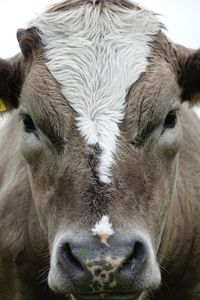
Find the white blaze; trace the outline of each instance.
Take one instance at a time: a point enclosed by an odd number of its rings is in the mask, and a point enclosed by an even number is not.
[[[101,236],[105,236],[105,235],[109,237],[113,235],[114,234],[114,230],[112,229],[112,225],[109,221],[109,217],[107,216],[103,216],[99,222],[97,222],[95,226],[92,230],[93,235],[97,235],[101,237]]]
[[[100,239],[101,243],[107,245],[105,246],[109,246],[108,239],[114,234],[114,230],[112,229],[112,225],[109,221],[109,217],[107,216],[103,216],[101,220],[98,222],[97,222],[95,226],[92,230],[93,235],[97,235]]]
[[[105,183],[110,183],[110,171],[114,161],[114,156],[117,150],[117,143],[120,135],[119,124],[124,120],[127,93],[132,84],[138,80],[141,73],[145,71],[148,64],[148,59],[151,49],[150,44],[160,29],[160,23],[153,13],[145,10],[132,10],[128,8],[123,8],[110,2],[104,3],[103,10],[101,5],[95,5],[87,2],[79,7],[74,7],[68,10],[51,13],[45,13],[35,20],[34,25],[38,28],[43,45],[45,45],[45,54],[47,61],[47,65],[52,74],[61,85],[62,89],[62,93],[71,106],[77,112],[77,126],[81,135],[89,146],[98,144],[102,151],[98,171],[100,180]]]

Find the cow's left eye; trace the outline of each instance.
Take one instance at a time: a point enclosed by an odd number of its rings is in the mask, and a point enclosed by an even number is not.
[[[24,123],[24,128],[27,133],[34,133],[36,130],[36,128],[32,119],[28,114],[24,114],[23,116],[22,114],[23,125]]]
[[[177,120],[177,111],[175,110],[173,110],[169,112],[165,120],[164,125],[164,129],[171,129],[175,127]]]

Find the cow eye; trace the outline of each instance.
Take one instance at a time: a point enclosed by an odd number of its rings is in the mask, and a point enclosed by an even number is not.
[[[24,123],[24,128],[27,133],[32,133],[36,131],[36,128],[32,119],[29,115],[25,114],[23,116],[22,114],[23,125]]]
[[[173,110],[169,112],[165,120],[164,125],[164,129],[171,129],[175,127],[177,119],[177,111],[175,110]]]

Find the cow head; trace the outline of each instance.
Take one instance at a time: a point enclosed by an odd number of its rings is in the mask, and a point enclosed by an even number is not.
[[[194,102],[200,91],[200,52],[187,49],[170,43],[162,32],[160,24],[154,14],[125,1],[81,1],[63,2],[35,20],[32,28],[18,31],[18,38],[22,53],[9,61],[0,60],[0,96],[9,110],[17,107],[20,120],[18,125],[21,132],[21,150],[27,163],[29,177],[38,223],[42,230],[50,252],[50,268],[48,277],[49,287],[59,294],[72,294],[78,299],[101,299],[105,294],[108,299],[139,299],[144,292],[158,287],[161,280],[159,265],[159,252],[170,210],[173,206],[176,183],[178,156],[182,141],[181,120],[181,102],[186,101]]]

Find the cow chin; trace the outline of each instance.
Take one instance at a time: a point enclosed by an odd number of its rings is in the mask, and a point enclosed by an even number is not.
[[[51,258],[51,264],[48,278],[48,282],[50,289],[59,294],[68,295],[73,295],[71,299],[87,299],[96,300],[100,299],[117,300],[143,300],[141,296],[144,292],[154,290],[159,287],[161,280],[161,273],[149,238],[140,235],[135,235],[132,244],[124,242],[120,244],[116,238],[110,241],[110,245],[101,245],[97,243],[90,245],[91,240],[81,241],[69,241],[70,239],[65,236],[57,239],[54,243]],[[134,247],[130,247],[133,243]]]
[[[70,295],[71,299],[69,300],[98,300],[102,299],[109,300],[144,300],[145,298],[144,299],[145,294],[144,293],[128,294],[112,294],[106,293],[108,294],[103,293],[98,295],[93,294],[84,296],[76,295]]]
[[[87,292],[88,288],[88,284],[89,283],[85,282],[85,286],[86,287],[82,286],[83,291],[79,294],[79,287],[77,287],[77,291],[75,291],[75,287],[70,285],[70,280],[63,276],[63,273],[59,269],[55,270],[51,270],[49,274],[48,281],[49,286],[51,290],[57,294],[61,294],[69,297],[70,300],[100,300],[104,299],[109,300],[143,300],[147,292],[155,290],[159,287],[161,279],[160,272],[157,270],[155,270],[149,274],[144,274],[143,279],[142,276],[139,276],[130,288],[130,290],[126,289],[124,291],[115,289],[106,291],[106,290],[101,291],[97,292]],[[74,290],[72,295],[71,290]],[[157,265],[155,269],[158,269]],[[85,292],[84,290],[85,287]]]

